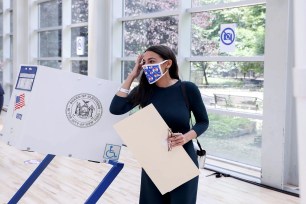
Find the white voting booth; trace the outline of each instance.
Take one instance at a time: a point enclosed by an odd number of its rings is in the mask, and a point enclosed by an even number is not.
[[[116,82],[85,76],[69,72],[41,66],[21,66],[19,74],[12,95],[5,121],[2,136],[0,136],[6,143],[22,150],[29,150],[47,154],[60,155],[89,160],[104,162],[111,160],[118,160],[122,143],[121,139],[115,132],[113,128],[113,124],[127,116],[125,115],[118,116],[110,114],[109,109],[110,103],[120,84]]]
[[[118,135],[114,132],[113,124],[123,119],[126,115],[117,116],[110,113],[109,108],[112,99],[120,85],[119,83],[81,75],[69,72],[41,66],[31,66],[25,65],[20,68],[4,123],[4,127],[0,138],[8,144],[22,150],[34,151],[46,154],[46,156],[31,175],[24,183],[7,204],[13,204],[18,202],[56,155],[62,155],[87,160],[109,163],[113,166],[94,191],[90,196],[85,203],[96,203],[101,196],[119,173],[125,164],[117,162],[119,158],[122,142]]]

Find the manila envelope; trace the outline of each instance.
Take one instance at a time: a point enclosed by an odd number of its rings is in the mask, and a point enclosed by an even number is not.
[[[171,151],[168,151],[167,137],[169,128],[153,105],[151,104],[124,119],[114,125],[115,130],[124,142],[154,183],[161,193],[164,194],[172,190],[199,175],[200,171],[191,159],[182,146],[173,148]]]

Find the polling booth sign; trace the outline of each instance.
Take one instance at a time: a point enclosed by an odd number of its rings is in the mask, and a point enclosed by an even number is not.
[[[115,161],[119,159],[120,152],[122,141],[113,128],[113,125],[128,115],[114,115],[109,112],[109,105],[120,84],[116,82],[90,77],[66,71],[41,66],[27,65],[22,65],[13,91],[4,123],[2,134],[0,138],[10,145],[23,150],[29,150],[47,154],[60,155],[82,159],[102,162]]]

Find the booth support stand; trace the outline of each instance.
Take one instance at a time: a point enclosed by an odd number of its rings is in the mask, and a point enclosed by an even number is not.
[[[90,196],[85,203],[87,204],[96,203],[109,186],[123,168],[124,165],[125,164],[110,160],[109,164],[113,165],[113,166],[94,191]],[[42,161],[39,165],[24,183],[11,199],[8,203],[9,204],[15,204],[19,202],[19,201],[35,181],[49,164],[53,159],[56,155],[48,154]]]

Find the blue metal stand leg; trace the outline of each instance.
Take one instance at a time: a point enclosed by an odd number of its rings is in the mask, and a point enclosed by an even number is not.
[[[110,161],[109,163],[113,165],[113,166],[111,169],[108,173],[100,183],[93,193],[90,196],[85,203],[86,204],[91,204],[96,203],[109,186],[119,173],[122,169],[124,165],[123,163],[116,162]]]
[[[24,183],[11,199],[8,203],[9,204],[16,204],[26,192],[31,186],[35,181],[48,165],[52,160],[55,156],[55,155],[48,154],[44,159],[34,171],[30,176]]]

